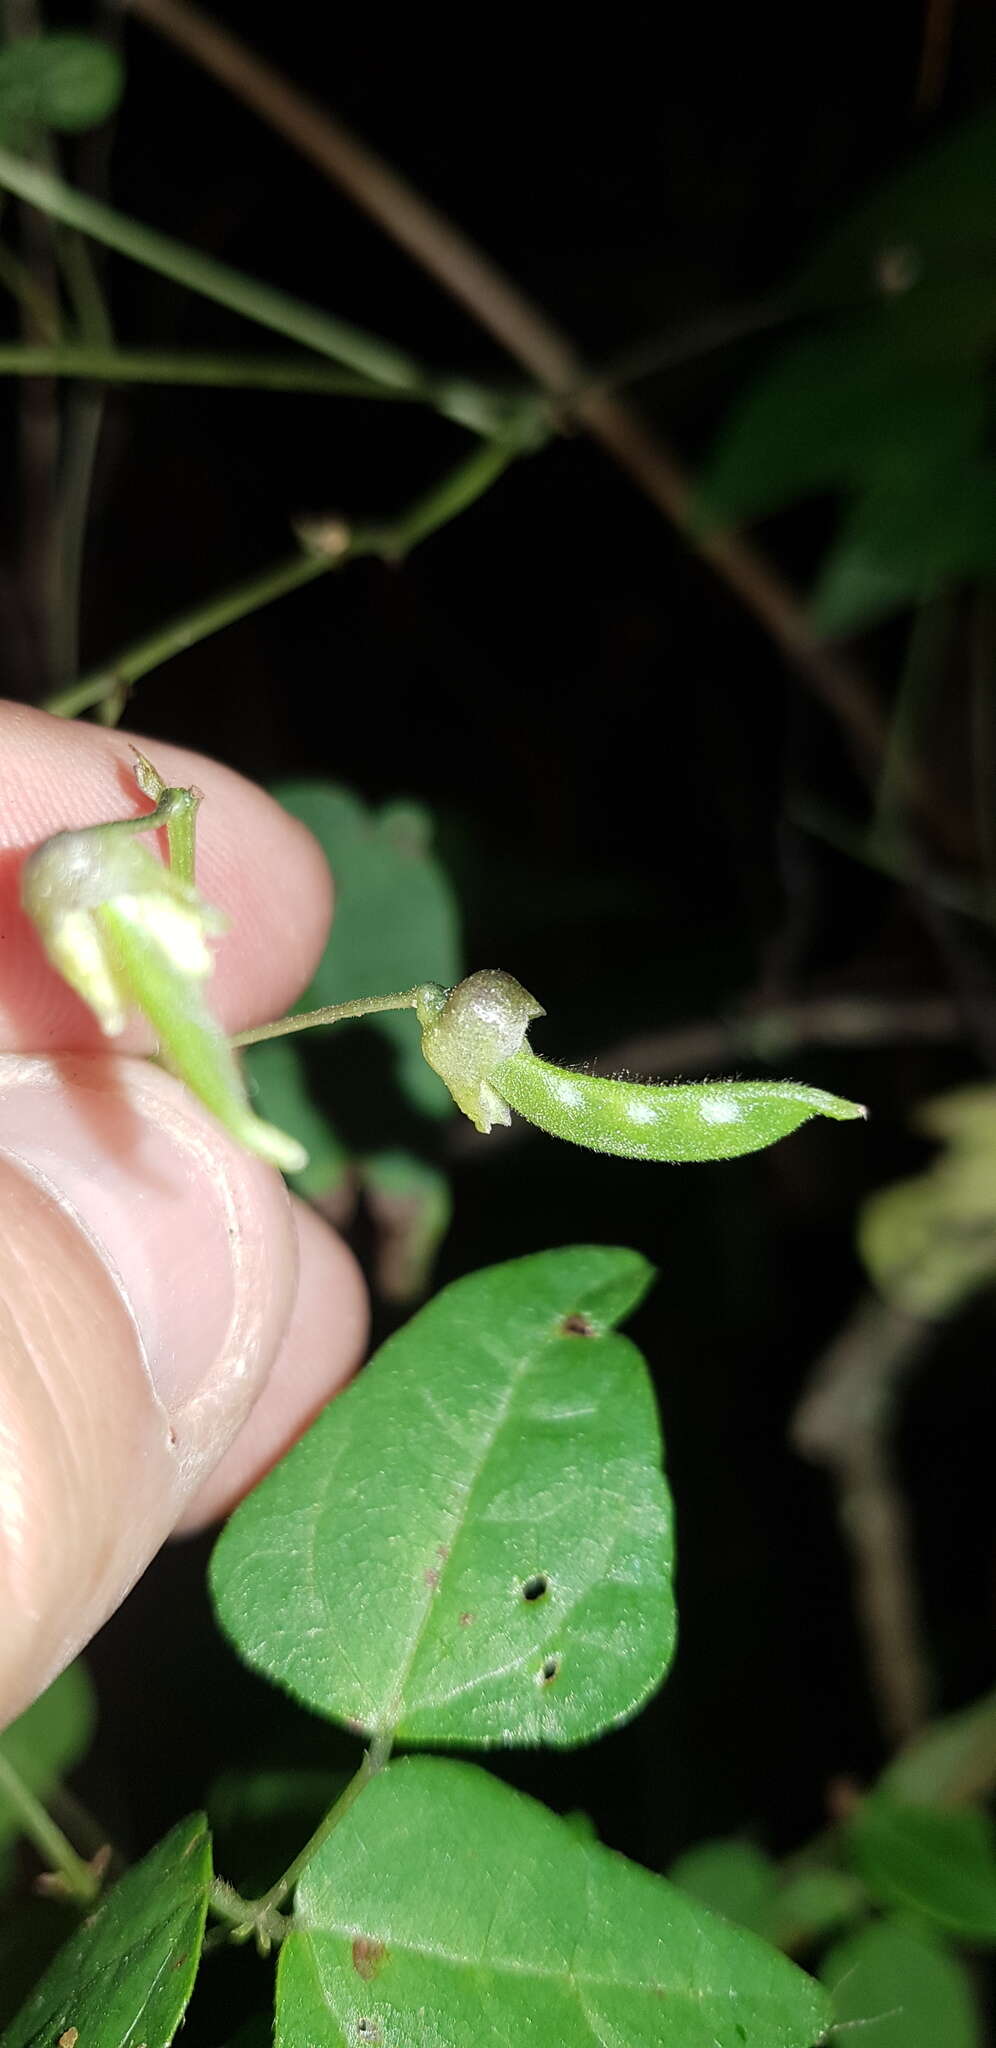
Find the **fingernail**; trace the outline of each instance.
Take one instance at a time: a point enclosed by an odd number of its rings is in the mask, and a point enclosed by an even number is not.
[[[268,1367],[290,1308],[294,1270],[285,1192],[277,1176],[231,1142],[172,1077],[140,1059],[73,1057],[55,1060],[0,1057],[0,1148],[75,1219],[104,1259],[132,1315],[152,1385],[171,1419],[182,1416],[214,1389],[225,1408],[229,1435]]]

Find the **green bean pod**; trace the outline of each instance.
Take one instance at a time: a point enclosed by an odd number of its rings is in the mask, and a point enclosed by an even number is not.
[[[704,1162],[730,1158],[767,1147],[790,1133],[815,1114],[845,1120],[866,1115],[864,1107],[811,1086],[790,1081],[705,1082],[694,1084],[649,1084],[592,1076],[557,1067],[539,1058],[526,1046],[498,1067],[492,1083],[512,1109],[543,1130],[574,1143],[630,1159],[672,1162]]]
[[[632,1159],[674,1162],[716,1161],[761,1149],[788,1135],[814,1114],[845,1121],[866,1115],[863,1106],[807,1085],[790,1081],[713,1081],[690,1084],[651,1084],[593,1076],[552,1065],[535,1055],[526,1041],[527,1024],[544,1011],[513,977],[495,970],[485,970],[471,976],[449,993],[431,984],[419,991],[416,1007],[423,1030],[423,1052],[479,1131],[510,1120],[511,1109],[552,1135],[589,1148]]]

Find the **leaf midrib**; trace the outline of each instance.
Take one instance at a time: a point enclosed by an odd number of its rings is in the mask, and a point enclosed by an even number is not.
[[[392,1731],[400,1724],[404,1711],[404,1693],[424,1638],[429,1618],[442,1591],[451,1562],[454,1542],[466,1523],[474,1493],[481,1480],[488,1460],[510,1413],[521,1382],[535,1362],[535,1357],[528,1354],[519,1360],[511,1371],[505,1396],[495,1413],[493,1424],[466,1481],[458,1490],[458,1500],[452,1512],[452,1533],[447,1545],[447,1556],[441,1567],[437,1583],[427,1587],[420,1615],[412,1634],[405,1661],[400,1671],[388,1718],[388,1728]],[[495,1355],[486,1344],[480,1343],[481,1350],[494,1359]],[[553,1341],[548,1335],[538,1350]]]

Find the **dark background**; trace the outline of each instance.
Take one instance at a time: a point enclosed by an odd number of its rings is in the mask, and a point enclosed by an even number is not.
[[[527,460],[399,569],[360,562],[208,641],[141,682],[127,722],[215,754],[256,778],[324,772],[374,801],[408,795],[431,805],[461,899],[468,965],[501,964],[537,990],[549,1013],[539,1048],[570,1060],[597,1054],[627,1034],[810,993],[947,991],[952,947],[991,987],[989,942],[949,921],[942,948],[913,887],[897,886],[803,832],[788,814],[801,794],[860,821],[870,797],[845,737],[751,617],[600,451],[576,433]],[[787,1424],[807,1374],[863,1287],[852,1238],[857,1200],[929,1156],[905,1125],[918,1099],[986,1069],[971,1032],[945,1046],[792,1052],[794,1075],[870,1103],[868,1127],[814,1123],[773,1152],[711,1168],[653,1169],[571,1152],[535,1134],[453,1159],[456,1214],[437,1277],[572,1239],[632,1243],[660,1268],[658,1287],[632,1328],[655,1370],[678,1512],[680,1647],[672,1678],[640,1720],[585,1752],[499,1758],[496,1767],[558,1808],[585,1807],[607,1841],[659,1869],[692,1840],[745,1827],[782,1852],[819,1828],[833,1781],[870,1777],[884,1757],[828,1481],[786,1448]],[[569,9],[348,11],[226,2],[214,11],[378,146],[557,317],[593,364],[761,297],[867,185],[996,88],[996,17],[984,4],[959,8],[942,105],[928,116],[913,109],[924,12],[915,4],[789,11],[616,6],[585,24]],[[84,666],[285,551],[300,512],[390,513],[455,460],[466,437],[429,412],[292,395],[151,389],[109,395],[89,531],[82,624]],[[258,121],[138,24],[124,34],[129,84],[110,150],[109,194],[122,209],[398,341],[433,364],[493,378],[510,367],[460,310]],[[197,1803],[223,1766],[342,1758],[346,1746],[241,1671],[210,1629],[200,1543],[164,1554],[94,1648],[103,1726],[80,1789],[131,1849]],[[959,1706],[989,1684],[995,1581],[990,1490],[993,1310],[986,1300],[937,1337],[904,1405],[899,1451],[912,1508],[937,1707]],[[119,339],[134,343],[259,349],[267,338],[167,283],[116,260],[106,269]],[[693,464],[764,343],[755,338],[703,356],[639,385],[647,414]],[[772,524],[763,539],[802,584],[833,516],[820,505]],[[874,635],[861,652],[887,707],[902,654],[903,626]],[[957,803],[966,747],[956,696],[941,775]]]

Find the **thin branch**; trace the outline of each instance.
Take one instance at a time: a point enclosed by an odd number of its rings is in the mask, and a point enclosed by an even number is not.
[[[515,451],[505,444],[483,443],[393,521],[353,529],[338,519],[308,529],[308,544],[293,555],[186,612],[133,643],[111,661],[46,700],[43,708],[56,715],[72,718],[131,687],[138,679],[186,649],[273,601],[360,556],[370,555],[397,561],[481,496],[515,459]]]
[[[837,1490],[840,1524],[854,1564],[858,1614],[863,1630],[873,1690],[885,1732],[897,1747],[915,1735],[928,1718],[929,1680],[916,1593],[916,1574],[908,1509],[893,1467],[889,1439],[903,1386],[933,1340],[933,1329],[869,1294],[856,1309],[813,1372],[791,1424],[791,1440],[805,1457],[828,1468]]]
[[[126,0],[132,12],[172,41],[264,118],[274,130],[341,188],[490,332],[562,410],[575,416],[756,616],[813,691],[845,726],[862,754],[878,757],[885,743],[888,725],[865,679],[839,654],[819,642],[794,591],[756,547],[736,533],[703,531],[693,520],[693,488],[681,465],[631,406],[594,384],[572,343],[480,249],[341,123],[186,0]]]
[[[395,346],[177,241],[71,187],[46,170],[0,146],[0,184],[43,213],[87,235],[148,268],[256,323],[391,389],[421,401],[476,432],[491,436],[504,432],[521,443],[544,431],[534,396],[492,392],[465,379],[436,376]]]
[[[389,401],[415,402],[413,395],[351,372],[325,367],[304,357],[278,357],[166,351],[152,348],[139,350],[68,343],[49,346],[0,345],[0,376],[59,377],[114,383],[254,388]]]

